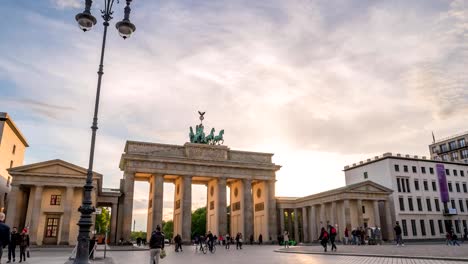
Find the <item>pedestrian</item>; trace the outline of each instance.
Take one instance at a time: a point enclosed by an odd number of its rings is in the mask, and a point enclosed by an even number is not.
[[[467,239],[468,241],[468,231],[467,227],[464,227],[463,242],[464,243]]]
[[[254,241],[254,237],[252,233],[249,238],[250,241],[250,245],[253,245]]]
[[[289,248],[289,235],[288,231],[285,230],[283,234],[284,246],[285,248]]]
[[[211,231],[208,231],[207,238],[208,245],[210,252],[214,249],[213,248],[214,237]]]
[[[347,227],[346,226],[344,233],[344,245],[347,245],[349,241],[349,231]]]
[[[10,263],[12,258],[14,263],[16,260],[15,252],[16,250],[16,246],[19,245],[20,239],[20,235],[17,231],[17,227],[13,227],[12,231],[10,235],[10,241],[8,245],[8,259],[7,263]]]
[[[5,219],[5,214],[1,212],[0,213],[0,261],[1,263],[2,253],[3,255],[3,250],[10,242],[10,227],[4,223]]]
[[[29,249],[30,243],[30,239],[28,234],[28,230],[25,228],[24,228],[21,233],[19,237],[20,255],[20,261],[18,262],[26,261],[26,251],[28,247]],[[28,256],[29,258],[29,254],[28,252]]]
[[[381,243],[382,240],[381,239],[382,232],[381,234],[381,229],[377,226],[376,225],[374,232],[375,242],[376,246],[377,244],[380,245],[381,245],[382,241]]]
[[[236,237],[235,241],[236,239],[236,249],[240,249],[240,250],[242,249],[242,245],[243,241],[242,235],[239,231],[239,233],[237,233]]]
[[[452,236],[451,231],[447,231],[446,234],[446,244],[447,246],[452,245]]]
[[[453,233],[451,237],[452,239],[452,244],[453,246],[457,245],[460,246],[459,242],[458,241],[458,235],[457,237],[456,233]]]
[[[335,242],[336,237],[337,233],[337,231],[335,227],[331,225],[329,225],[329,231],[330,229],[329,236],[331,244],[331,250],[336,252],[337,248]]]
[[[157,231],[153,231],[150,240],[149,244],[150,250],[150,257],[149,264],[158,264],[159,262],[160,255],[162,250],[164,250],[164,233],[161,232],[161,229],[159,225],[157,225],[156,230]]]
[[[230,249],[230,242],[231,242],[230,238],[230,234],[228,232],[225,236],[225,241],[226,239],[225,244],[225,249]]]
[[[352,244],[355,245],[357,244],[357,242],[356,229],[354,229],[351,231],[352,239]]]
[[[262,245],[263,241],[262,233],[261,235],[260,233],[258,240],[258,244],[261,245]]]
[[[396,238],[396,242],[397,246],[404,246],[404,244],[402,238],[402,230],[398,222],[396,222],[396,226],[394,228]]]
[[[143,240],[139,237],[137,237],[136,242],[137,242],[137,246],[140,247],[141,245],[141,240]]]
[[[89,257],[90,259],[94,259],[94,254],[97,244],[96,242],[97,240],[95,235],[90,239],[89,244]]]
[[[322,226],[319,239],[321,244],[324,248],[324,252],[327,252],[327,246],[329,235],[325,228],[323,227]]]
[[[180,235],[181,234],[177,234],[174,238],[175,246],[175,252],[179,252],[179,248],[182,253],[182,239]]]
[[[362,228],[364,227],[360,227],[360,241],[361,245],[365,245],[366,231]]]
[[[203,251],[203,244],[206,243],[206,237],[202,235],[199,237],[199,250],[202,251]]]

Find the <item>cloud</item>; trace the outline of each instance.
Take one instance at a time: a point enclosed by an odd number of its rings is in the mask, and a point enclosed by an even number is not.
[[[59,9],[73,8],[77,8],[81,7],[81,4],[79,0],[50,0],[55,7]]]

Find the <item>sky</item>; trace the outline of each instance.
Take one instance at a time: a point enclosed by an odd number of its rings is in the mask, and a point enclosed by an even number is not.
[[[345,185],[343,166],[387,152],[429,156],[428,146],[432,141],[431,131],[437,139],[468,130],[466,123],[468,111],[468,0],[367,1],[327,0],[273,0],[257,1],[237,0],[199,1],[181,0],[133,1],[130,19],[136,26],[136,32],[127,40],[120,38],[114,25],[123,18],[124,0],[115,6],[114,18],[109,28],[104,67],[94,170],[103,174],[105,187],[117,187],[122,174],[118,167],[126,140],[133,140],[184,145],[188,140],[188,127],[199,123],[197,110],[205,111],[205,127],[225,130],[225,145],[232,149],[275,153],[273,161],[283,167],[277,174],[276,196],[304,196]],[[94,1],[92,12],[99,21],[91,31],[82,33],[73,17],[84,9],[84,0],[17,0],[3,2],[0,15],[9,24],[2,28],[0,40],[0,111],[9,113],[30,143],[25,159],[26,164],[59,158],[83,167],[87,166],[98,64],[103,28],[99,12],[104,1]],[[134,214],[137,229],[145,229],[148,183],[136,183]],[[165,184],[164,218],[171,218],[174,188],[171,184]],[[193,186],[193,209],[205,205],[206,186]]]

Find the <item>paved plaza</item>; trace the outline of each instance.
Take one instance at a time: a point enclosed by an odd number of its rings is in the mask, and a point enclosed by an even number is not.
[[[409,245],[405,247],[398,247],[390,245],[380,246],[339,246],[337,253],[330,253],[322,254],[320,246],[299,246],[288,249],[289,253],[274,252],[281,248],[277,246],[244,246],[243,250],[237,250],[233,248],[226,250],[222,247],[218,247],[215,254],[196,252],[193,246],[185,246],[183,253],[174,253],[172,245],[166,248],[168,256],[159,263],[176,264],[196,263],[211,264],[228,263],[232,264],[249,263],[281,264],[286,263],[305,264],[334,263],[338,264],[367,263],[394,263],[401,264],[410,263],[414,264],[437,263],[441,264],[460,263],[460,260],[468,262],[468,245],[463,245],[459,247],[448,247],[442,244],[422,244],[418,245]],[[33,257],[25,263],[44,264],[64,264],[72,250],[68,248],[54,249],[46,249],[35,249],[31,252]],[[139,264],[148,262],[148,251],[142,250],[123,251],[113,247],[112,251],[107,251],[107,256],[112,258],[115,264],[126,264],[130,263]],[[434,257],[440,259],[427,259],[411,258],[411,256]],[[384,255],[388,257],[360,256],[366,254]],[[97,257],[102,258],[104,251],[97,251]],[[441,258],[457,258],[458,260],[450,260]],[[0,263],[5,263],[5,256]],[[90,262],[93,263],[103,263],[102,261]]]

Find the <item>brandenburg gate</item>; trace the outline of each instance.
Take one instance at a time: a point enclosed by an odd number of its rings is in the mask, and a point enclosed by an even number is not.
[[[175,184],[174,199],[174,234],[180,234],[184,242],[191,242],[192,184],[202,184],[207,186],[207,230],[218,236],[227,234],[227,203],[226,194],[228,185],[230,189],[230,219],[231,224],[230,231],[231,236],[241,232],[245,239],[252,235],[257,238],[261,233],[265,241],[277,238],[277,219],[275,193],[276,172],[281,168],[272,162],[273,154],[231,150],[227,146],[219,145],[224,132],[222,129],[219,136],[214,136],[214,129],[205,137],[203,130],[203,124],[196,126],[196,133],[190,128],[190,143],[179,145],[127,141],[120,162],[120,169],[124,172],[121,187],[124,196],[119,200],[117,237],[130,241],[135,180],[150,182],[149,202],[147,227],[148,237],[157,225],[161,225],[163,216],[163,202],[164,182]]]

